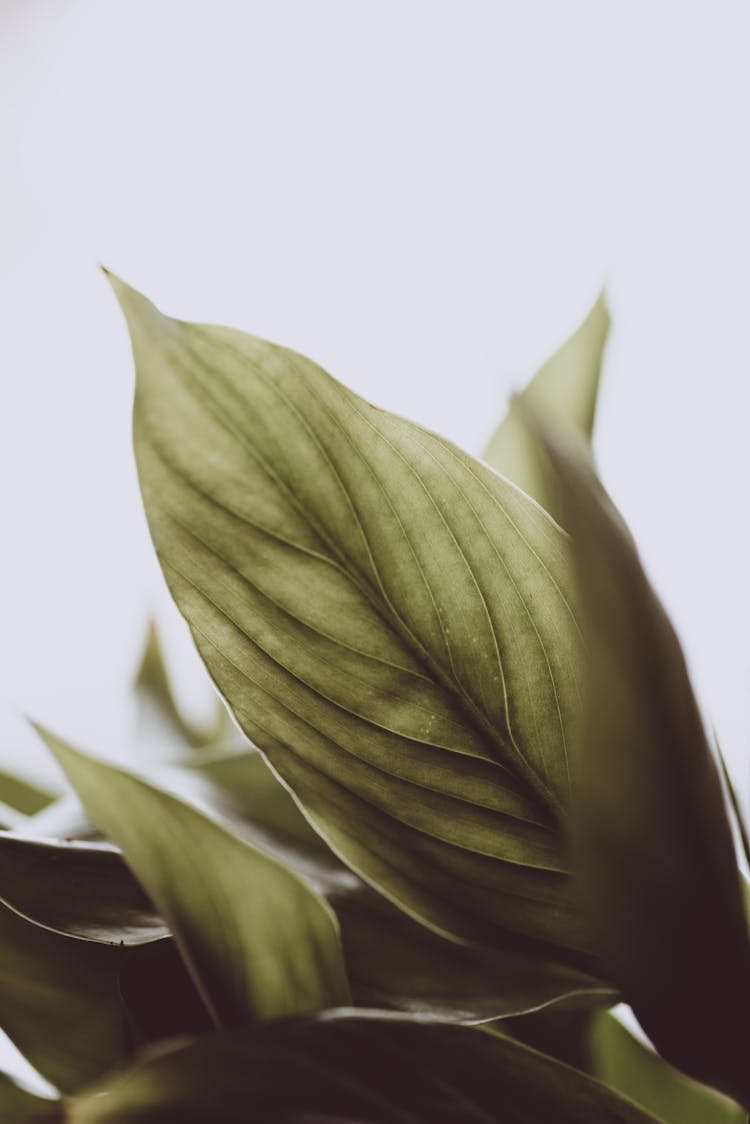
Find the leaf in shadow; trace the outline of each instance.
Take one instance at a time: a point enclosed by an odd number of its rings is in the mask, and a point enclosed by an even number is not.
[[[750,1104],[750,1081],[746,1045],[750,1038],[750,945],[732,836],[717,772],[675,633],[641,566],[631,536],[588,464],[571,445],[555,441],[542,431],[572,536],[584,632],[589,651],[585,722],[578,752],[574,756],[577,853],[589,906],[613,975],[652,1041],[665,1058],[692,1075]]]
[[[451,1027],[380,1013],[329,1012],[316,1018],[287,1020],[260,1026],[253,1032],[218,1034],[159,1052],[109,1084],[104,1096],[83,1097],[68,1106],[70,1124],[123,1124],[174,1121],[190,1124],[212,1120],[233,1124],[255,1119],[268,1124],[313,1119],[324,1122],[367,1121],[390,1124],[533,1124],[554,1120],[558,1124],[651,1124],[654,1119],[587,1076],[514,1042],[465,1027]]]

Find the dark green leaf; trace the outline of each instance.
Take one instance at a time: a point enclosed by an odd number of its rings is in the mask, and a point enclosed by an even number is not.
[[[58,1122],[62,1123],[63,1118],[61,1107],[58,1101],[36,1095],[23,1088],[6,1075],[0,1073],[0,1118],[3,1124],[41,1124]]]
[[[262,1025],[251,1033],[219,1034],[161,1052],[114,1082],[104,1096],[84,1098],[68,1107],[70,1124],[158,1124],[162,1122],[242,1124],[254,1119],[267,1124],[313,1119],[324,1122],[365,1121],[381,1124],[574,1124],[646,1124],[653,1119],[590,1078],[508,1039],[495,1037],[470,1028],[444,1026],[375,1013],[357,1016],[345,1012]]]
[[[30,923],[0,904],[0,1025],[22,1053],[41,1074],[64,1092],[71,1092],[96,1079],[119,1062],[126,1054],[126,1028],[116,982],[123,953],[118,949],[62,936]]]
[[[138,944],[165,936],[168,930],[143,891],[123,862],[119,851],[105,844],[54,841],[0,832],[0,898],[11,908],[26,918],[60,933],[108,944]]]
[[[732,837],[718,777],[677,638],[642,569],[630,535],[588,465],[567,446],[547,441],[573,541],[586,639],[590,650],[585,729],[573,762],[577,796],[575,822],[579,837],[579,857],[589,904],[613,973],[657,1050],[681,1069],[750,1103],[750,1069],[747,1063],[747,1044],[750,1039],[750,945]]]
[[[301,879],[273,857],[240,838],[184,801],[121,769],[76,750],[49,734],[41,731],[92,819],[123,850],[126,860],[173,933],[197,987],[218,1026],[240,1025],[251,1019],[325,1008],[347,1000],[348,992],[335,918],[323,900]]]
[[[141,1045],[188,1034],[207,1033],[214,1029],[212,1020],[195,986],[173,939],[165,938],[125,949],[118,977],[119,990],[129,1030],[134,1044]]]
[[[433,433],[368,405],[302,357],[239,332],[187,325],[164,318],[143,298],[116,282],[131,328],[138,372],[135,414],[135,443],[145,507],[165,575],[214,679],[246,732],[301,801],[316,828],[351,867],[413,915],[450,934],[592,964],[589,936],[576,905],[558,816],[569,800],[567,752],[578,701],[578,635],[569,605],[566,538],[538,506],[496,474]]]
[[[609,329],[609,316],[603,292],[579,328],[541,368],[518,396],[518,401],[532,409],[556,431],[568,427],[590,441],[592,434],[603,354]],[[483,455],[486,461],[532,496],[560,522],[564,522],[554,487],[550,487],[533,433],[524,425],[520,410],[511,408],[489,442]]]

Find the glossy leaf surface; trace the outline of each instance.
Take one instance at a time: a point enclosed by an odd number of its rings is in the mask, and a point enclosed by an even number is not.
[[[219,1026],[241,1025],[249,1020],[333,1006],[349,997],[335,918],[323,900],[305,882],[271,856],[251,845],[182,800],[123,770],[79,752],[46,732],[45,738],[92,819],[123,851],[127,862],[172,931],[201,996]]]
[[[550,1120],[560,1124],[643,1124],[654,1119],[582,1074],[511,1041],[468,1028],[440,1026],[376,1014],[331,1013],[317,1019],[286,1021],[260,1027],[252,1033],[219,1034],[158,1054],[117,1081],[105,1095],[75,1102],[69,1107],[70,1124],[123,1124],[220,1120],[225,1124],[258,1119],[266,1124],[313,1119],[320,1122],[365,1121],[381,1124],[539,1124]]]
[[[0,1120],[5,1124],[52,1124],[63,1121],[61,1107],[56,1100],[38,1096],[19,1085],[8,1076],[0,1073]]]
[[[422,921],[451,934],[591,964],[588,936],[576,907],[558,818],[569,799],[567,752],[578,701],[578,635],[569,605],[566,538],[538,507],[496,474],[439,437],[364,402],[299,355],[238,332],[183,324],[163,317],[144,298],[115,283],[131,327],[138,374],[134,426],[136,451],[145,506],[162,567],[209,670],[240,723],[301,801],[316,828],[353,869]]]
[[[0,836],[0,900],[22,915],[57,932],[98,942],[119,945],[138,944],[165,936],[168,930],[145,894],[124,863],[118,850],[103,844],[55,841],[2,832]]]

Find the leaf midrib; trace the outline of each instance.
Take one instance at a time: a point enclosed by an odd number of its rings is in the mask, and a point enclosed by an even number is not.
[[[184,361],[174,365],[193,396],[203,408],[207,409],[222,428],[228,430],[271,482],[284,496],[302,522],[314,533],[332,557],[327,559],[339,567],[380,617],[411,648],[413,656],[424,666],[428,677],[445,689],[467,715],[480,734],[502,750],[514,750],[456,681],[440,667],[405,623],[378,581],[380,588],[376,589],[349,557],[301,504],[293,491],[211,394],[206,385],[187,370]],[[378,571],[354,503],[327,451],[298,408],[279,387],[271,375],[227,341],[214,339],[207,327],[175,321],[181,331],[176,339],[159,335],[157,339],[164,348],[175,350],[178,360],[188,356],[202,372],[220,380],[226,393],[244,408],[246,404],[231,381],[224,376],[219,367],[211,367],[190,343],[190,332],[195,332],[209,346],[229,353],[239,364],[252,364],[253,370],[303,427],[329,467],[358,529],[375,575]],[[538,807],[546,822],[556,818],[554,797],[516,749],[514,755],[521,766],[517,779],[524,787],[527,795]],[[319,399],[329,417],[344,435],[371,475],[392,509],[392,503],[372,467],[325,404]],[[160,443],[148,435],[154,452],[162,453]],[[298,360],[294,353],[281,348],[296,368]],[[501,768],[505,767],[495,751],[491,758]],[[404,530],[404,537],[413,553],[413,548]],[[432,598],[432,592],[425,580],[425,585]],[[321,370],[322,377],[330,378]]]

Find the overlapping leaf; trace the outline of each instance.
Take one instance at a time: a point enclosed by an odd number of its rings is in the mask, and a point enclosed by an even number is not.
[[[43,731],[44,736],[94,822],[122,849],[131,868],[172,931],[204,1002],[219,1026],[241,1025],[251,1019],[325,1008],[349,999],[335,918],[323,900],[300,878],[268,854],[237,837],[193,807],[142,779],[80,752]]]
[[[746,1045],[750,1038],[750,944],[732,838],[718,778],[676,636],[642,569],[631,538],[589,467],[567,446],[547,441],[573,541],[585,630],[590,653],[585,727],[574,763],[579,864],[585,876],[590,911],[597,924],[612,972],[654,1044],[666,1058],[701,1080],[714,1084],[750,1104]]]
[[[238,332],[186,325],[164,318],[144,299],[117,282],[133,337],[138,375],[135,414],[135,444],[146,511],[164,572],[213,677],[244,729],[299,798],[312,822],[347,863],[405,909],[437,928],[459,936],[528,948],[590,964],[589,938],[576,907],[558,818],[569,801],[568,752],[578,700],[578,635],[569,604],[565,537],[540,509],[513,486],[436,435],[370,406],[300,356]]]
[[[233,1124],[257,1119],[265,1124],[371,1122],[382,1124],[535,1124],[554,1120],[558,1124],[652,1124],[655,1120],[592,1079],[514,1042],[467,1028],[443,1026],[379,1014],[333,1013],[316,1018],[282,1021],[248,1033],[220,1034],[160,1052],[110,1085],[102,1096],[84,1097],[66,1106],[69,1124],[129,1124],[174,1121],[190,1124],[212,1120]]]
[[[347,973],[357,1005],[392,1007],[452,1021],[473,1022],[523,1013],[573,998],[590,1005],[609,1005],[617,995],[597,980],[569,968],[510,953],[458,945],[419,925],[370,889],[340,863],[316,835],[255,750],[206,758],[199,767],[200,773],[221,776],[252,821],[235,827],[299,872],[328,899],[338,918]],[[144,894],[116,848],[106,844],[94,845],[35,839],[0,833],[0,886],[5,902],[34,922],[67,936],[131,948],[119,971],[119,989],[137,1027],[158,1026],[161,1010],[181,1005],[194,1012],[193,984],[180,971],[178,954],[163,921]],[[174,1031],[190,1029],[191,1022],[178,1013]],[[215,774],[213,765],[229,767]]]

